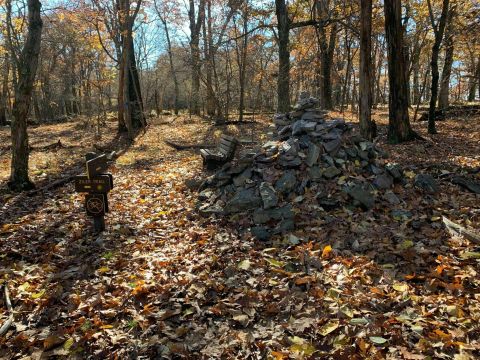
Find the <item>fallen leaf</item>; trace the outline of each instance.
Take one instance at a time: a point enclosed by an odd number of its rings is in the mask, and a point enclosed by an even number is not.
[[[328,245],[324,247],[322,253],[322,258],[327,258],[332,251],[332,247],[329,245]]]
[[[238,268],[242,270],[247,270],[249,269],[251,264],[249,260],[245,260],[241,261],[238,265]]]
[[[371,336],[370,338],[369,336],[370,342],[371,340],[374,344],[379,345],[385,344],[388,340],[382,337],[375,336]]]
[[[330,321],[319,329],[319,333],[324,336],[325,336],[336,330],[339,326],[339,321],[337,320],[334,320]]]

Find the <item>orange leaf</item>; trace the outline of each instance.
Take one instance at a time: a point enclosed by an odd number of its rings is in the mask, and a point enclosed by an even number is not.
[[[415,278],[416,276],[415,272],[414,274],[406,275],[404,276],[405,280],[411,280]]]
[[[443,271],[446,267],[447,266],[442,265],[438,265],[436,268],[436,273],[439,275],[441,275]]]
[[[313,277],[311,276],[304,276],[306,277],[299,278],[295,280],[295,284],[298,285],[302,285],[308,283],[310,283],[313,279]]]
[[[322,258],[324,258],[328,257],[332,250],[332,247],[330,245],[326,245],[328,246],[325,246],[322,252]]]
[[[452,339],[452,335],[449,334],[439,329],[435,329],[432,334],[434,337],[438,337],[444,341],[448,341]]]
[[[275,359],[276,360],[281,360],[285,359],[285,355],[286,356],[284,353],[275,351],[272,351],[271,354]]]

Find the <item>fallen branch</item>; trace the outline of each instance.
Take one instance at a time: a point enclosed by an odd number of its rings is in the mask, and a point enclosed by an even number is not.
[[[14,320],[13,309],[10,299],[9,294],[8,288],[8,284],[6,281],[4,285],[5,301],[9,315],[9,317],[1,327],[0,330],[0,336],[3,336],[8,330],[13,323]]]
[[[249,124],[253,124],[257,123],[257,121],[251,120],[241,120],[243,121],[229,120],[231,121],[227,121],[216,123],[215,122],[214,126],[233,125],[240,125]]]
[[[60,138],[58,141],[51,144],[40,147],[36,147],[34,148],[32,147],[31,146],[30,151],[34,150],[39,151],[48,150],[52,150],[64,147],[63,143],[62,145]]]
[[[452,183],[460,186],[468,190],[473,193],[480,194],[480,183],[464,178],[459,176],[455,176],[452,180]]]
[[[455,234],[457,234],[464,237],[469,240],[476,243],[480,243],[480,235],[470,230],[469,230],[462,226],[450,220],[444,216],[443,215],[442,220],[443,222],[449,231]]]
[[[59,187],[73,180],[76,176],[81,175],[81,171],[79,173],[72,175],[59,179],[40,188],[32,190],[27,193],[28,196],[33,196],[40,192],[46,191],[54,188]]]
[[[163,141],[168,145],[172,147],[177,150],[199,149],[208,148],[213,148],[216,146],[209,144],[180,144],[167,140]]]

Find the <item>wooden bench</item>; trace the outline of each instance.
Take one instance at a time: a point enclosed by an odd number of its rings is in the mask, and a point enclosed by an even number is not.
[[[204,166],[211,170],[216,168],[232,160],[235,154],[236,149],[238,144],[238,140],[233,137],[223,134],[222,134],[218,145],[216,149],[211,150],[207,149],[201,149],[200,153],[203,159]]]

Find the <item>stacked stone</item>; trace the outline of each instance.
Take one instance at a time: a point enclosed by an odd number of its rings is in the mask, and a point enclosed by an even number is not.
[[[300,203],[311,202],[310,206],[325,211],[330,211],[343,206],[358,207],[368,210],[375,206],[376,198],[381,193],[383,199],[391,203],[399,203],[394,193],[389,190],[396,181],[402,181],[402,173],[398,166],[391,164],[383,166],[378,163],[377,159],[386,155],[372,143],[353,133],[353,126],[342,119],[329,119],[327,113],[317,108],[318,100],[303,92],[293,111],[287,114],[276,114],[273,120],[276,132],[275,140],[269,141],[256,153],[246,154],[235,163],[227,164],[203,183],[199,197],[198,210],[204,214],[230,215],[237,213],[246,213],[252,220],[251,232],[258,238],[264,240],[273,235],[285,233],[295,228],[295,210]]]

